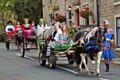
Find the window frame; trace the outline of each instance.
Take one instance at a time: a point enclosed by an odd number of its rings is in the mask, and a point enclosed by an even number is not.
[[[116,43],[118,44],[119,43],[118,38],[119,34],[118,36],[118,29],[120,29],[120,25],[118,28],[117,21],[119,18],[120,20],[120,17],[116,17]],[[118,48],[120,48],[120,45],[117,45]]]

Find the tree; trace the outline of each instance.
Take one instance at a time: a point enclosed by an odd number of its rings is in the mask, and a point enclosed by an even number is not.
[[[1,27],[1,31],[3,32],[4,31],[3,28],[4,30],[7,22],[8,21],[10,20],[15,21],[14,19],[15,15],[14,17],[14,12],[12,11],[13,9],[15,0],[0,0],[0,5],[1,19],[1,25],[0,23]]]
[[[17,20],[21,21],[22,22],[23,22],[23,18],[29,18],[31,20],[38,22],[39,18],[43,17],[42,16],[42,0],[33,0],[35,1],[31,0],[17,0],[15,3],[14,9],[16,10],[14,10],[17,16]]]

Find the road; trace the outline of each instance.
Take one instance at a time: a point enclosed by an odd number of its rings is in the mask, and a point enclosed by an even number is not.
[[[88,75],[84,73],[86,72],[83,70],[83,72],[79,73],[77,69],[75,64],[73,65],[68,65],[68,63],[65,59],[67,58],[60,58],[60,61],[57,61],[57,68],[55,69],[49,69],[47,65],[44,67],[39,65],[39,62],[37,58],[36,57],[37,50],[31,50],[26,52],[26,54],[25,58],[21,58],[19,55],[19,51],[17,51],[14,45],[15,44],[11,44],[11,46],[10,50],[6,50],[5,45],[4,43],[0,43],[0,80],[120,80],[120,67],[111,65],[111,68],[110,72],[105,72],[105,68],[104,64],[101,64],[101,76],[99,77],[98,78],[95,74],[91,75],[92,74]]]

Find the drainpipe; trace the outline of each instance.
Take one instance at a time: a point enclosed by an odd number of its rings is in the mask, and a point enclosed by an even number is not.
[[[99,10],[99,4],[98,0],[96,0],[96,2],[97,6],[96,4],[97,10],[97,26],[100,27],[100,21]]]

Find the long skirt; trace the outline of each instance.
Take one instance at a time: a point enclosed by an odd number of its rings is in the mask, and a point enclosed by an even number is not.
[[[17,33],[14,31],[9,31],[8,33],[7,31],[8,39],[12,39],[14,37],[11,35],[15,35]]]
[[[31,30],[30,32],[24,31],[23,34],[24,38],[27,39],[31,36],[33,36],[33,32]]]
[[[55,47],[53,46],[57,46],[58,45],[59,47],[60,43],[59,42],[53,41],[54,42],[49,42],[47,45],[46,56],[50,56],[51,52],[51,49]]]
[[[106,46],[104,46],[103,55],[105,60],[107,60],[111,61],[115,56],[115,52],[113,48],[111,48],[110,44],[111,43],[107,41],[105,42]]]

